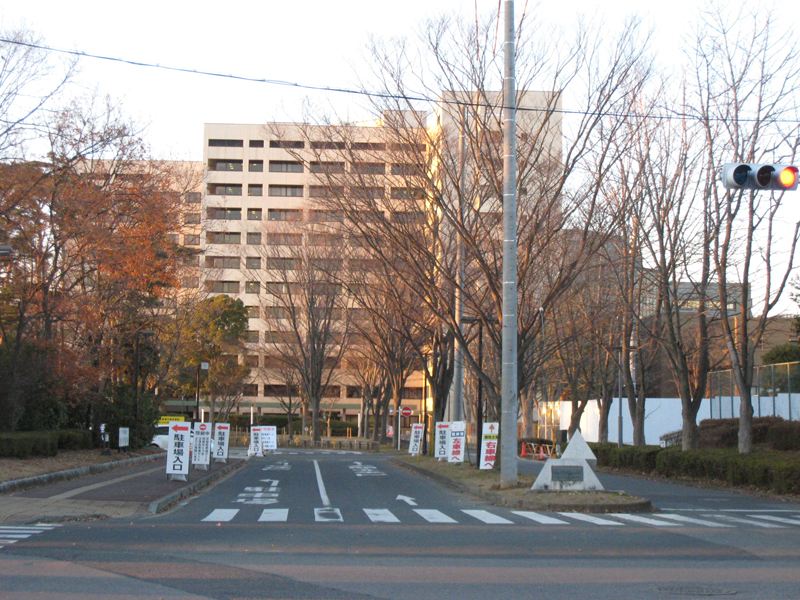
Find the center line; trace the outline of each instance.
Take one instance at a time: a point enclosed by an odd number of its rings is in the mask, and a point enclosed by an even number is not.
[[[318,487],[322,503],[324,507],[330,507],[330,502],[328,497],[326,491],[317,460],[313,460],[314,464],[316,475]]]

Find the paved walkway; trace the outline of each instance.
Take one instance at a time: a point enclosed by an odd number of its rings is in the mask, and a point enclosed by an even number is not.
[[[50,522],[112,518],[129,518],[158,512],[207,485],[243,463],[242,457],[234,453],[227,463],[212,463],[207,470],[192,469],[186,481],[167,480],[165,455],[160,455],[156,460],[139,464],[132,463],[119,469],[87,475],[74,479],[55,482],[56,477],[43,476],[43,485],[19,491],[0,495],[0,522],[26,524],[36,522]]]

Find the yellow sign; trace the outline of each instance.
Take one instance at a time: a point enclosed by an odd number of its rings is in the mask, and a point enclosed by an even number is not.
[[[185,421],[185,416],[161,416],[158,421],[158,425],[168,425],[172,422],[181,422]]]

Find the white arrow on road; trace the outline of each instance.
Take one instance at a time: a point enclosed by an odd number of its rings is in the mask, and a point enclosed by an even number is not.
[[[416,506],[417,505],[416,501],[412,498],[407,496],[399,495],[398,495],[396,499],[397,500],[403,501],[412,506]]]

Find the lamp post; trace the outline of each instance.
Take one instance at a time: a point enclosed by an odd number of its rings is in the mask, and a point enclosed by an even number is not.
[[[155,335],[153,331],[147,330],[140,330],[136,332],[135,339],[135,367],[134,371],[135,409],[135,415],[134,430],[138,432],[139,414],[139,388],[138,384],[139,380],[140,355],[139,346],[139,341],[141,336],[151,336]]]
[[[623,447],[623,433],[622,429],[623,425],[622,408],[622,354],[623,350],[622,346],[617,346],[612,349],[618,351],[618,397],[619,401],[618,418],[618,447]]]

